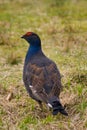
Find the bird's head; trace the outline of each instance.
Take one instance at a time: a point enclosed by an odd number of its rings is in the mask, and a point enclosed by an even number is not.
[[[24,38],[30,45],[35,46],[41,46],[41,41],[38,35],[32,32],[28,32],[21,37],[22,38]]]

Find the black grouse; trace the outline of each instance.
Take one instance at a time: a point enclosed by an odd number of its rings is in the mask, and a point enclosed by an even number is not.
[[[27,32],[26,34],[21,37],[22,38],[24,38],[30,45],[28,51],[26,55],[24,66],[23,75],[23,80],[27,91],[32,99],[36,100],[39,104],[41,106],[42,106],[42,102],[46,103],[52,110],[53,115],[55,115],[59,112],[63,114],[64,115],[68,115],[61,103],[59,97],[60,93],[62,88],[61,79],[60,73],[55,63],[44,55],[44,54],[41,47],[41,42],[40,37],[36,34],[32,32]]]

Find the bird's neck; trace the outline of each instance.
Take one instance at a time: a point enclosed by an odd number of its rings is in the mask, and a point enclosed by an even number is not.
[[[41,46],[34,46],[30,45],[30,47],[28,49],[25,60],[25,63],[29,63],[28,62],[32,57],[32,56],[36,55],[38,51],[41,51]]]

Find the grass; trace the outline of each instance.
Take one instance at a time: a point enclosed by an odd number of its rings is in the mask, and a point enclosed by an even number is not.
[[[6,0],[0,2],[0,129],[3,130],[11,129],[12,130],[49,130],[47,129],[54,130],[52,129],[59,130],[86,130],[87,128],[87,1],[85,0],[60,0],[62,1],[56,0],[37,0],[39,1],[31,0],[24,0],[26,1],[20,0],[12,0],[14,1]],[[22,75],[24,59],[28,46],[28,44],[20,38],[23,34],[28,31],[33,31],[39,34],[42,40],[42,45],[44,53],[50,58],[55,61],[59,68],[62,76],[62,83],[64,87],[63,91],[61,93],[60,98],[62,103],[66,105],[66,109],[70,116],[66,117],[59,114],[57,116],[53,117],[51,113],[45,107],[42,113],[40,109],[36,102],[31,99],[28,95],[24,87],[22,79]],[[12,95],[11,100],[6,100],[10,92]]]

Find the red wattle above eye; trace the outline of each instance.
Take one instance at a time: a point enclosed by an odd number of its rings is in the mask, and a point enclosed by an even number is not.
[[[27,32],[26,35],[28,36],[32,34],[32,32]]]

